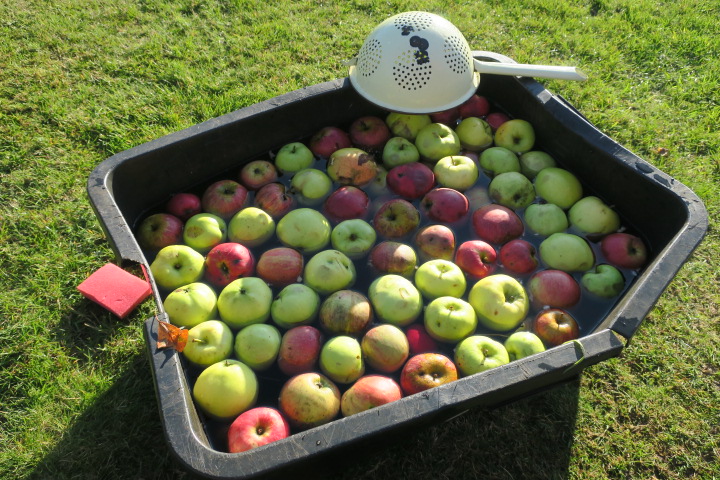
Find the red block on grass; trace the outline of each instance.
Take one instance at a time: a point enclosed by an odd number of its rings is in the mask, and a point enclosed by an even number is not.
[[[150,283],[132,274],[113,264],[108,263],[94,272],[76,288],[87,298],[97,303],[121,318],[125,317],[152,293]]]

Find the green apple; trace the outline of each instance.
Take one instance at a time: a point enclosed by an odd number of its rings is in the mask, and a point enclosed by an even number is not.
[[[332,230],[331,235],[331,244],[333,248],[343,253],[352,259],[357,259],[361,258],[370,252],[375,243],[377,236],[375,229],[366,221],[358,218],[340,221]]]
[[[331,231],[331,226],[327,219],[317,210],[310,208],[297,208],[290,211],[277,222],[276,232],[278,239],[286,246],[297,249],[302,253],[312,253],[322,249],[329,243]]]
[[[312,168],[306,168],[297,172],[291,179],[291,189],[299,194],[298,200],[301,204],[308,205],[315,205],[321,202],[330,192],[332,188],[332,181],[326,173],[318,169]]]
[[[516,360],[538,353],[545,351],[545,347],[541,339],[534,333],[530,331],[516,331],[507,338],[504,343],[505,348],[509,356],[510,361]]]
[[[157,254],[150,266],[150,270],[157,285],[161,288],[167,290],[171,290],[200,280],[204,276],[205,262],[204,256],[189,246],[183,245],[170,245],[161,249]]]
[[[583,189],[581,184],[577,177],[569,171],[558,167],[547,167],[540,171],[535,178],[534,183],[536,192],[541,198],[550,203],[553,203],[566,210],[568,209],[583,196]]]
[[[464,273],[456,264],[451,261],[442,259],[434,259],[421,264],[416,271],[414,279],[418,290],[421,292],[422,296],[429,300],[444,296],[449,296],[459,298],[464,295],[467,285]]]
[[[441,158],[433,167],[433,171],[436,181],[442,186],[455,189],[459,191],[465,191],[474,185],[478,178],[479,172],[477,165],[471,158],[461,155],[454,155]]]
[[[357,339],[346,335],[340,335],[332,338],[325,342],[320,353],[319,364],[322,371],[326,376],[336,383],[345,384],[352,383],[364,374],[365,368],[362,353],[361,346]]]
[[[406,326],[416,320],[422,312],[423,302],[420,292],[410,280],[397,274],[387,274],[377,278],[369,285],[368,296],[377,317],[386,322],[398,326]]]
[[[496,131],[494,137],[494,141],[496,146],[504,147],[516,153],[523,153],[529,151],[533,148],[535,141],[535,132],[533,127],[528,121],[520,119],[512,119],[500,125]]]
[[[594,254],[592,249],[586,240],[580,236],[568,233],[560,232],[551,235],[541,242],[538,249],[542,261],[550,268],[560,270],[567,272],[585,272],[593,267],[595,260]]]
[[[246,207],[235,214],[228,223],[228,240],[232,242],[240,243],[250,248],[258,246],[270,239],[275,234],[275,221],[268,213],[261,209],[256,207]]]
[[[273,298],[272,290],[263,280],[257,277],[244,277],[235,280],[225,286],[218,297],[217,306],[221,319],[234,329],[238,329],[251,324],[264,322],[270,317],[270,310]]]
[[[191,363],[205,367],[213,364],[225,359],[229,358],[233,350],[233,334],[229,327],[223,322],[219,320],[207,320],[196,325],[188,330],[188,338],[184,349],[182,353]]]
[[[425,309],[424,318],[424,325],[429,335],[439,341],[455,343],[474,333],[477,326],[477,316],[472,306],[467,302],[459,298],[447,296],[443,296],[435,299],[430,302]]]
[[[530,205],[535,199],[535,190],[531,181],[525,176],[518,172],[506,172],[496,175],[489,184],[488,190],[490,197],[494,202],[514,210],[524,208]]]
[[[422,128],[418,133],[415,140],[415,144],[419,152],[421,157],[431,162],[435,162],[443,157],[459,154],[462,148],[458,136],[453,129],[446,125],[438,123],[431,123]]]
[[[293,173],[312,166],[315,160],[312,152],[307,146],[300,142],[292,142],[281,147],[278,151],[274,160],[275,166],[283,172],[288,173]]]
[[[384,146],[382,156],[382,161],[385,167],[389,169],[399,165],[420,161],[419,160],[420,155],[416,146],[408,139],[400,136],[396,136],[389,139]]]
[[[257,400],[258,394],[258,380],[252,369],[240,361],[231,359],[226,359],[209,366],[203,370],[197,378],[193,388],[193,397],[199,408],[209,416],[221,419],[231,419],[253,406]]]
[[[477,117],[466,117],[456,126],[455,131],[459,138],[462,148],[472,151],[479,151],[490,146],[493,142],[493,136],[492,129],[486,121]]]
[[[532,150],[521,154],[519,159],[521,172],[532,181],[535,178],[537,174],[541,170],[548,167],[557,167],[556,162],[552,156],[545,152],[537,150]]]
[[[419,131],[424,127],[433,122],[428,114],[405,114],[397,112],[390,112],[386,118],[386,122],[393,136],[402,137],[412,142],[414,142]]]
[[[459,370],[465,377],[507,364],[510,360],[508,353],[503,344],[489,337],[481,335],[474,335],[466,338],[457,344],[454,353],[454,361]]]
[[[581,285],[590,292],[602,298],[611,298],[615,297],[621,293],[625,285],[625,281],[621,272],[614,266],[607,264],[599,264],[594,269],[583,274],[581,278]]]
[[[318,293],[307,285],[299,283],[293,283],[282,288],[272,302],[270,311],[272,320],[280,327],[288,329],[300,325],[305,325],[311,323],[316,319],[321,303]]]
[[[275,326],[264,323],[259,323],[246,326],[237,333],[234,344],[234,352],[238,359],[256,371],[263,371],[268,369],[275,361],[279,352],[282,336],[280,332]]]
[[[217,316],[217,297],[214,290],[205,283],[198,282],[194,282],[187,285],[181,286],[169,293],[163,302],[163,307],[169,317],[171,323],[176,326],[190,328]]]
[[[568,211],[568,218],[571,226],[573,226],[583,233],[589,235],[605,235],[617,231],[621,225],[619,216],[612,208],[607,205],[599,198],[595,196],[586,196],[577,201]]]
[[[352,260],[343,253],[337,250],[331,249],[319,252],[309,259],[304,268],[304,283],[310,287],[321,295],[328,295],[336,291],[349,288],[353,285],[356,279],[356,270]]]
[[[478,160],[480,166],[488,175],[493,176],[507,172],[521,172],[520,163],[517,154],[504,147],[495,146],[485,149],[480,155]]]
[[[208,213],[199,213],[189,218],[186,222],[183,232],[183,242],[187,245],[201,253],[205,253],[218,244],[224,242],[227,237],[227,225],[224,219],[216,215]]]
[[[529,301],[527,293],[518,280],[506,274],[494,274],[483,278],[476,282],[469,292],[468,301],[473,307],[478,317],[478,323],[494,331],[506,331],[516,328],[525,318],[529,310]]]
[[[546,236],[556,233],[565,231],[569,225],[565,211],[555,204],[551,203],[535,203],[528,206],[524,213],[525,222],[531,230],[541,235]]]

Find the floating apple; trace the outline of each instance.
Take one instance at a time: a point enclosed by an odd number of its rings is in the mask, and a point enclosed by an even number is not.
[[[339,221],[357,218],[364,219],[367,214],[370,202],[368,195],[361,189],[357,187],[348,185],[340,187],[331,193],[325,201],[324,206],[324,210],[332,220]]]
[[[182,352],[183,356],[188,359],[191,363],[204,367],[211,365],[225,359],[229,358],[233,350],[233,333],[225,323],[218,320],[210,319],[197,324],[188,330],[188,335],[186,345]]]
[[[452,230],[447,226],[440,224],[432,224],[419,229],[414,238],[414,242],[417,247],[420,258],[424,261],[436,259],[452,260],[455,250],[455,236]]]
[[[319,360],[319,364],[322,371],[325,375],[336,383],[345,384],[352,383],[364,374],[365,368],[360,344],[356,338],[344,335],[339,335],[329,339],[322,347]]]
[[[319,252],[312,257],[308,261],[305,266],[304,273],[304,283],[313,289],[321,295],[328,295],[336,291],[350,288],[354,283],[356,279],[356,270],[353,261],[344,254],[337,250],[331,249]]]
[[[258,396],[258,382],[255,373],[245,364],[237,360],[226,359],[209,366],[202,371],[197,378],[193,387],[192,394],[196,403],[204,413],[212,417],[222,419],[232,419],[244,411],[254,406]]]
[[[290,436],[290,426],[280,412],[273,408],[267,407],[255,407],[240,414],[230,425],[228,432],[228,453],[239,453],[271,443]]]
[[[175,216],[184,222],[192,216],[202,212],[201,200],[199,196],[193,193],[183,192],[173,195],[168,201],[165,208],[168,213]]]
[[[377,235],[375,230],[369,223],[361,219],[357,218],[340,221],[331,231],[331,244],[333,248],[343,253],[353,260],[358,259],[367,255],[375,244]]]
[[[383,203],[375,214],[372,223],[375,229],[380,236],[391,239],[399,239],[415,231],[420,222],[420,216],[418,211],[411,203],[406,200],[398,198],[393,198]]]
[[[317,317],[321,302],[319,295],[313,289],[302,283],[292,283],[282,288],[272,301],[270,312],[272,320],[279,326],[283,328],[288,329],[301,325],[305,325],[314,321]]]
[[[504,268],[513,273],[521,275],[529,273],[535,270],[538,266],[539,262],[537,256],[537,250],[533,244],[523,239],[518,238],[510,241],[503,245],[499,252],[499,258]]]
[[[280,287],[285,286],[298,281],[302,274],[304,267],[304,259],[301,253],[294,249],[287,247],[276,247],[265,251],[261,254],[256,264],[256,274],[270,285]]]
[[[537,150],[532,150],[521,154],[519,159],[520,163],[520,171],[528,178],[533,181],[537,174],[541,170],[548,167],[557,167],[556,162],[554,158],[545,152]]]
[[[275,167],[285,173],[294,173],[312,166],[315,160],[313,153],[306,145],[301,142],[292,142],[281,147],[278,151],[274,159]]]
[[[163,301],[163,308],[168,315],[171,323],[176,326],[190,328],[208,320],[213,319],[217,314],[217,297],[214,290],[206,284],[201,282],[194,282],[177,288],[168,294]]]
[[[412,282],[406,278],[396,274],[387,274],[377,278],[369,285],[368,294],[376,316],[386,322],[399,326],[406,326],[416,320],[422,312],[423,304],[421,294]]]
[[[276,181],[278,177],[278,172],[276,167],[271,161],[259,159],[250,162],[242,167],[239,174],[240,182],[248,189],[254,191],[269,183]]]
[[[480,151],[492,145],[493,141],[493,133],[490,125],[484,120],[478,117],[466,117],[455,127],[455,131],[460,141],[462,148],[473,151]]]
[[[507,207],[495,204],[489,204],[474,211],[472,215],[472,222],[473,228],[478,237],[483,240],[492,244],[497,244],[501,245],[513,239],[521,236],[524,231],[524,226],[522,220],[514,211]]]
[[[276,226],[274,220],[270,214],[257,207],[252,206],[244,208],[235,214],[230,220],[227,226],[227,237],[230,242],[235,242],[240,243],[248,247],[256,247],[263,244],[274,235]]]
[[[456,264],[448,260],[434,259],[421,264],[416,271],[414,279],[416,287],[421,293],[424,298],[431,300],[443,296],[450,296],[458,298],[462,297],[465,292],[467,284],[464,273]]]
[[[417,265],[417,255],[414,249],[410,246],[406,244],[394,241],[383,241],[373,247],[369,255],[369,262],[373,269],[379,273],[383,273],[398,274],[409,278],[414,276],[414,272]]]
[[[385,167],[389,169],[401,165],[419,161],[419,153],[416,146],[408,139],[400,136],[396,136],[389,139],[383,148],[382,161]]]
[[[194,249],[201,253],[205,253],[215,246],[225,241],[227,237],[227,225],[224,219],[216,215],[209,213],[200,213],[187,220],[183,233],[183,242]]]
[[[546,236],[565,231],[569,225],[567,217],[563,209],[557,205],[552,203],[533,203],[526,208],[524,214],[524,219],[529,229],[541,235]]]
[[[552,308],[539,311],[533,322],[533,331],[542,341],[551,346],[555,346],[579,338],[579,327],[576,321],[568,311],[562,309]]]
[[[174,215],[167,213],[158,213],[149,216],[142,220],[137,230],[136,236],[141,247],[150,250],[159,250],[167,246],[183,243],[183,230],[184,224],[182,220]]]
[[[430,123],[422,128],[417,134],[415,140],[415,144],[419,152],[421,157],[431,162],[435,162],[441,158],[446,156],[459,154],[462,147],[458,136],[452,128],[446,125],[439,123]]]
[[[316,372],[309,372],[297,375],[287,380],[281,389],[278,402],[279,409],[293,427],[303,430],[327,423],[336,418],[340,411],[340,402],[341,396],[338,388],[328,377]]]
[[[343,416],[348,416],[398,400],[402,397],[402,391],[399,385],[390,377],[379,375],[368,375],[360,378],[347,390],[343,394],[341,398],[341,411]]]
[[[295,197],[287,191],[286,187],[282,183],[272,182],[260,188],[255,194],[254,200],[255,206],[265,211],[276,220],[281,218],[295,207],[296,201]]]
[[[445,187],[440,187],[431,190],[420,200],[420,209],[426,217],[434,221],[446,223],[453,223],[462,220],[467,214],[469,210],[469,201],[462,193],[454,189]]]
[[[497,252],[491,245],[484,241],[480,240],[469,240],[460,244],[455,252],[454,263],[460,267],[466,274],[475,279],[483,278],[493,273],[496,268]]]
[[[536,193],[532,183],[526,176],[518,172],[505,172],[495,176],[490,183],[488,190],[490,198],[496,203],[505,206],[514,210],[522,209],[530,205],[535,199]]]
[[[618,296],[622,291],[625,285],[625,281],[623,275],[616,267],[606,264],[601,264],[596,266],[594,270],[591,270],[583,274],[581,281],[582,286],[588,291],[602,298],[612,298]]]
[[[586,196],[575,202],[569,210],[567,215],[571,226],[572,225],[582,233],[589,236],[601,236],[615,232],[621,227],[620,218],[616,212],[599,198],[595,196]]]
[[[328,126],[322,128],[309,139],[309,149],[316,155],[320,157],[328,158],[336,151],[345,148],[351,147],[352,143],[348,134],[343,130],[335,126]]]
[[[348,130],[351,143],[362,149],[380,151],[391,137],[391,132],[384,120],[376,116],[369,115],[358,118],[352,122]]]
[[[338,149],[332,154],[328,160],[327,167],[327,174],[333,181],[344,185],[363,186],[368,184],[375,179],[377,172],[377,165],[372,155],[359,148],[351,147]]]
[[[504,123],[511,119],[509,116],[501,112],[491,112],[486,116],[486,120],[493,130],[494,132]]]
[[[411,200],[420,198],[432,189],[435,185],[435,176],[432,169],[423,163],[413,162],[394,167],[388,171],[386,179],[388,189],[394,193],[406,199]]]
[[[282,337],[280,331],[272,325],[264,323],[256,323],[243,328],[236,334],[234,345],[234,351],[237,358],[255,371],[264,371],[274,364],[279,352]]]
[[[177,288],[200,280],[204,274],[205,262],[204,256],[189,246],[183,245],[170,245],[161,249],[155,257],[150,266],[150,270],[158,286],[163,289],[168,290],[173,290]]]
[[[424,326],[429,335],[435,339],[443,342],[456,343],[468,336],[474,333],[477,326],[477,316],[472,306],[467,302],[459,298],[447,296],[444,296],[433,299],[427,306],[424,313]]]
[[[331,226],[327,219],[319,212],[311,208],[304,207],[294,209],[290,211],[278,221],[276,228],[276,233],[279,240],[286,246],[296,249],[302,253],[311,253],[319,251],[330,242]]]
[[[509,172],[521,172],[519,159],[516,153],[506,148],[498,146],[494,146],[486,149],[479,155],[479,165],[489,176],[493,177],[499,174]]]
[[[277,358],[277,363],[279,368],[284,374],[289,376],[312,371],[316,368],[324,338],[320,330],[309,325],[295,327],[288,330],[283,334]]]
[[[469,292],[468,301],[474,308],[478,317],[478,322],[485,327],[495,331],[506,331],[515,328],[523,321],[529,310],[529,302],[527,294],[522,285],[513,277],[503,274],[494,274],[481,279],[475,283]]]
[[[321,170],[314,168],[306,168],[295,173],[291,180],[291,189],[298,194],[298,202],[303,205],[315,205],[323,201],[331,191],[332,187],[332,181],[328,175]]]
[[[609,234],[601,240],[601,250],[607,261],[613,265],[621,268],[636,269],[644,266],[647,261],[648,253],[646,246],[640,237],[632,234],[621,232]]]
[[[473,186],[479,177],[479,172],[477,164],[470,157],[463,155],[456,155],[441,158],[434,166],[433,172],[439,185],[457,190],[463,192]]]
[[[409,359],[404,366],[400,375],[400,384],[402,389],[405,394],[409,395],[417,393],[455,381],[458,377],[457,366],[447,357],[438,353],[422,353],[414,356]]]
[[[513,333],[505,340],[504,345],[509,357],[510,361],[518,360],[537,353],[545,351],[545,347],[542,341],[535,333],[528,331],[518,331]]]
[[[438,112],[431,113],[430,118],[433,123],[441,123],[453,127],[455,127],[459,121],[461,116],[459,107],[454,107]]]
[[[575,305],[580,301],[581,295],[581,290],[576,280],[568,273],[561,270],[551,269],[539,271],[533,274],[528,281],[528,290],[533,303],[539,307],[569,308]]]
[[[558,167],[548,167],[541,170],[536,176],[534,182],[536,192],[541,198],[550,203],[554,203],[564,210],[568,209],[583,196],[583,189],[581,184],[577,177],[569,171]]]
[[[508,353],[503,344],[489,337],[482,335],[475,335],[465,338],[456,345],[454,353],[454,360],[457,367],[463,376],[468,376],[507,364],[510,360]]]
[[[372,322],[373,318],[373,314],[371,305],[368,299],[361,292],[345,289],[331,293],[322,303],[319,312],[319,322],[322,328],[330,335],[343,335],[358,336],[362,335]]]
[[[248,196],[248,190],[241,184],[232,180],[227,179],[220,180],[210,185],[202,194],[201,201],[203,211],[218,216],[224,220],[228,220],[244,206]]]
[[[494,136],[495,145],[506,148],[517,153],[523,153],[531,150],[535,143],[535,132],[533,127],[528,121],[521,119],[511,119],[501,124],[497,129]]]
[[[462,118],[473,117],[484,117],[489,114],[490,106],[490,102],[486,97],[478,94],[474,94],[458,107],[459,113]]]
[[[595,260],[593,250],[584,238],[574,234],[560,232],[552,234],[540,243],[539,248],[540,257],[548,267],[569,272],[583,272],[588,270],[593,267]]]
[[[363,356],[367,364],[372,368],[384,373],[391,373],[399,370],[408,358],[410,350],[409,340],[404,332],[396,326],[391,324],[380,324],[368,330],[363,336],[361,340],[361,348]]]
[[[411,355],[422,353],[436,352],[438,349],[438,344],[427,332],[424,325],[415,323],[406,328],[405,333],[408,340]]]
[[[208,252],[205,258],[205,271],[204,278],[215,287],[222,288],[238,278],[254,275],[255,271],[255,261],[252,252],[242,244],[233,242],[227,242],[216,245]]]
[[[268,319],[273,296],[270,287],[261,279],[257,277],[244,277],[233,281],[223,288],[218,297],[217,306],[220,318],[228,324],[231,328],[238,329],[254,323],[261,323]]]
[[[420,130],[426,126],[432,123],[431,116],[424,114],[405,114],[397,112],[390,112],[385,120],[393,135],[398,137],[402,137],[412,142],[414,142]]]

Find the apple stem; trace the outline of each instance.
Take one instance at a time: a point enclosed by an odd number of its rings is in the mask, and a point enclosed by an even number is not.
[[[579,350],[581,354],[580,358],[563,372],[564,374],[566,373],[578,365],[585,359],[586,353],[586,352],[583,345],[579,340],[575,339],[567,343],[573,343]]]
[[[198,338],[193,338],[192,341],[198,343],[207,343],[203,340]]]

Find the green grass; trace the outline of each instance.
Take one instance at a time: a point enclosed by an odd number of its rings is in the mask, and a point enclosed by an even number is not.
[[[342,62],[356,54],[369,31],[388,15],[420,8],[445,15],[463,31],[473,49],[496,51],[522,62],[580,65],[591,77],[586,83],[547,81],[550,90],[561,94],[608,135],[691,188],[705,201],[710,216],[709,234],[665,292],[621,357],[590,368],[575,382],[493,410],[477,410],[406,437],[381,452],[349,459],[345,467],[331,470],[337,478],[429,478],[720,479],[720,298],[719,294],[720,110],[717,91],[720,74],[720,5],[716,0],[662,1],[645,0],[430,2],[374,1],[120,0],[111,3],[86,0],[0,0],[0,221],[0,478],[187,478],[165,445],[140,327],[153,310],[149,301],[122,322],[81,297],[75,286],[114,256],[86,199],[85,184],[90,171],[106,157],[149,140],[288,91],[347,75]]]

